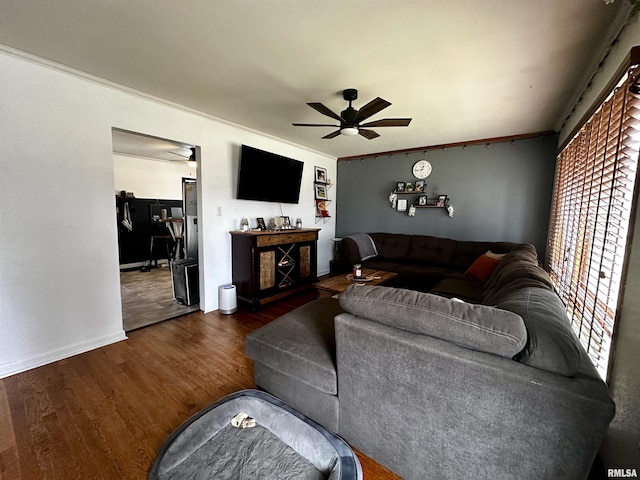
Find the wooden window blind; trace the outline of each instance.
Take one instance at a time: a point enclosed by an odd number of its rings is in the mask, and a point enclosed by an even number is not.
[[[606,380],[611,346],[620,294],[631,213],[634,209],[634,192],[640,142],[640,97],[629,91],[637,88],[636,79],[639,72],[633,67],[608,97],[560,153],[557,160],[548,245],[547,267],[558,293],[567,306],[567,313],[574,329],[601,376]]]

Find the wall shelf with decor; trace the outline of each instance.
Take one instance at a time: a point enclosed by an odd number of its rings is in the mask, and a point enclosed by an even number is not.
[[[331,216],[328,210],[328,205],[332,202],[328,197],[328,192],[332,186],[331,182],[328,178],[326,169],[322,167],[314,166],[314,186],[315,220],[316,224],[322,221],[324,223],[330,220]]]
[[[449,204],[449,199],[447,195],[438,195],[434,194],[431,198],[425,193],[426,185],[422,182],[417,182],[417,187],[409,182],[397,182],[396,187],[389,196],[389,200],[392,208],[398,212],[407,213],[408,216],[415,216],[416,209],[445,209],[450,217],[453,217],[453,207]]]

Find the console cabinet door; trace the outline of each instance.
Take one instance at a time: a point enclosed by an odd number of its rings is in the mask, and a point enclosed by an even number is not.
[[[312,256],[312,250],[311,245],[302,245],[299,249],[299,275],[300,279],[305,279],[310,277],[312,272],[311,266]]]
[[[263,291],[264,290],[275,287],[276,283],[276,252],[272,250],[267,251],[261,251],[259,254],[259,262],[257,276],[259,283],[259,290]]]

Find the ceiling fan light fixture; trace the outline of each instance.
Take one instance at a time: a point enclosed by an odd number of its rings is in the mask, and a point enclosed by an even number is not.
[[[348,136],[354,136],[358,134],[359,132],[358,128],[354,127],[345,127],[340,129],[340,133],[343,135]]]

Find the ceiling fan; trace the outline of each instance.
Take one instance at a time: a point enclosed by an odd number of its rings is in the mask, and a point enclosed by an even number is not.
[[[327,107],[320,103],[306,103],[317,111],[340,122],[340,125],[330,124],[318,124],[292,123],[293,126],[302,126],[339,127],[337,130],[321,138],[328,139],[336,137],[341,134],[349,136],[353,136],[358,134],[370,140],[380,135],[376,132],[367,128],[372,127],[408,126],[412,119],[410,118],[390,118],[378,120],[366,123],[361,122],[391,105],[391,103],[379,97],[376,98],[358,110],[352,108],[352,102],[358,98],[358,91],[355,89],[344,89],[343,94],[344,100],[349,102],[349,106],[338,115]]]
[[[185,155],[177,152],[169,152],[169,153],[185,158],[191,165],[192,161],[194,163],[196,162],[195,153],[195,147],[191,147],[190,149],[191,153],[190,156]]]

